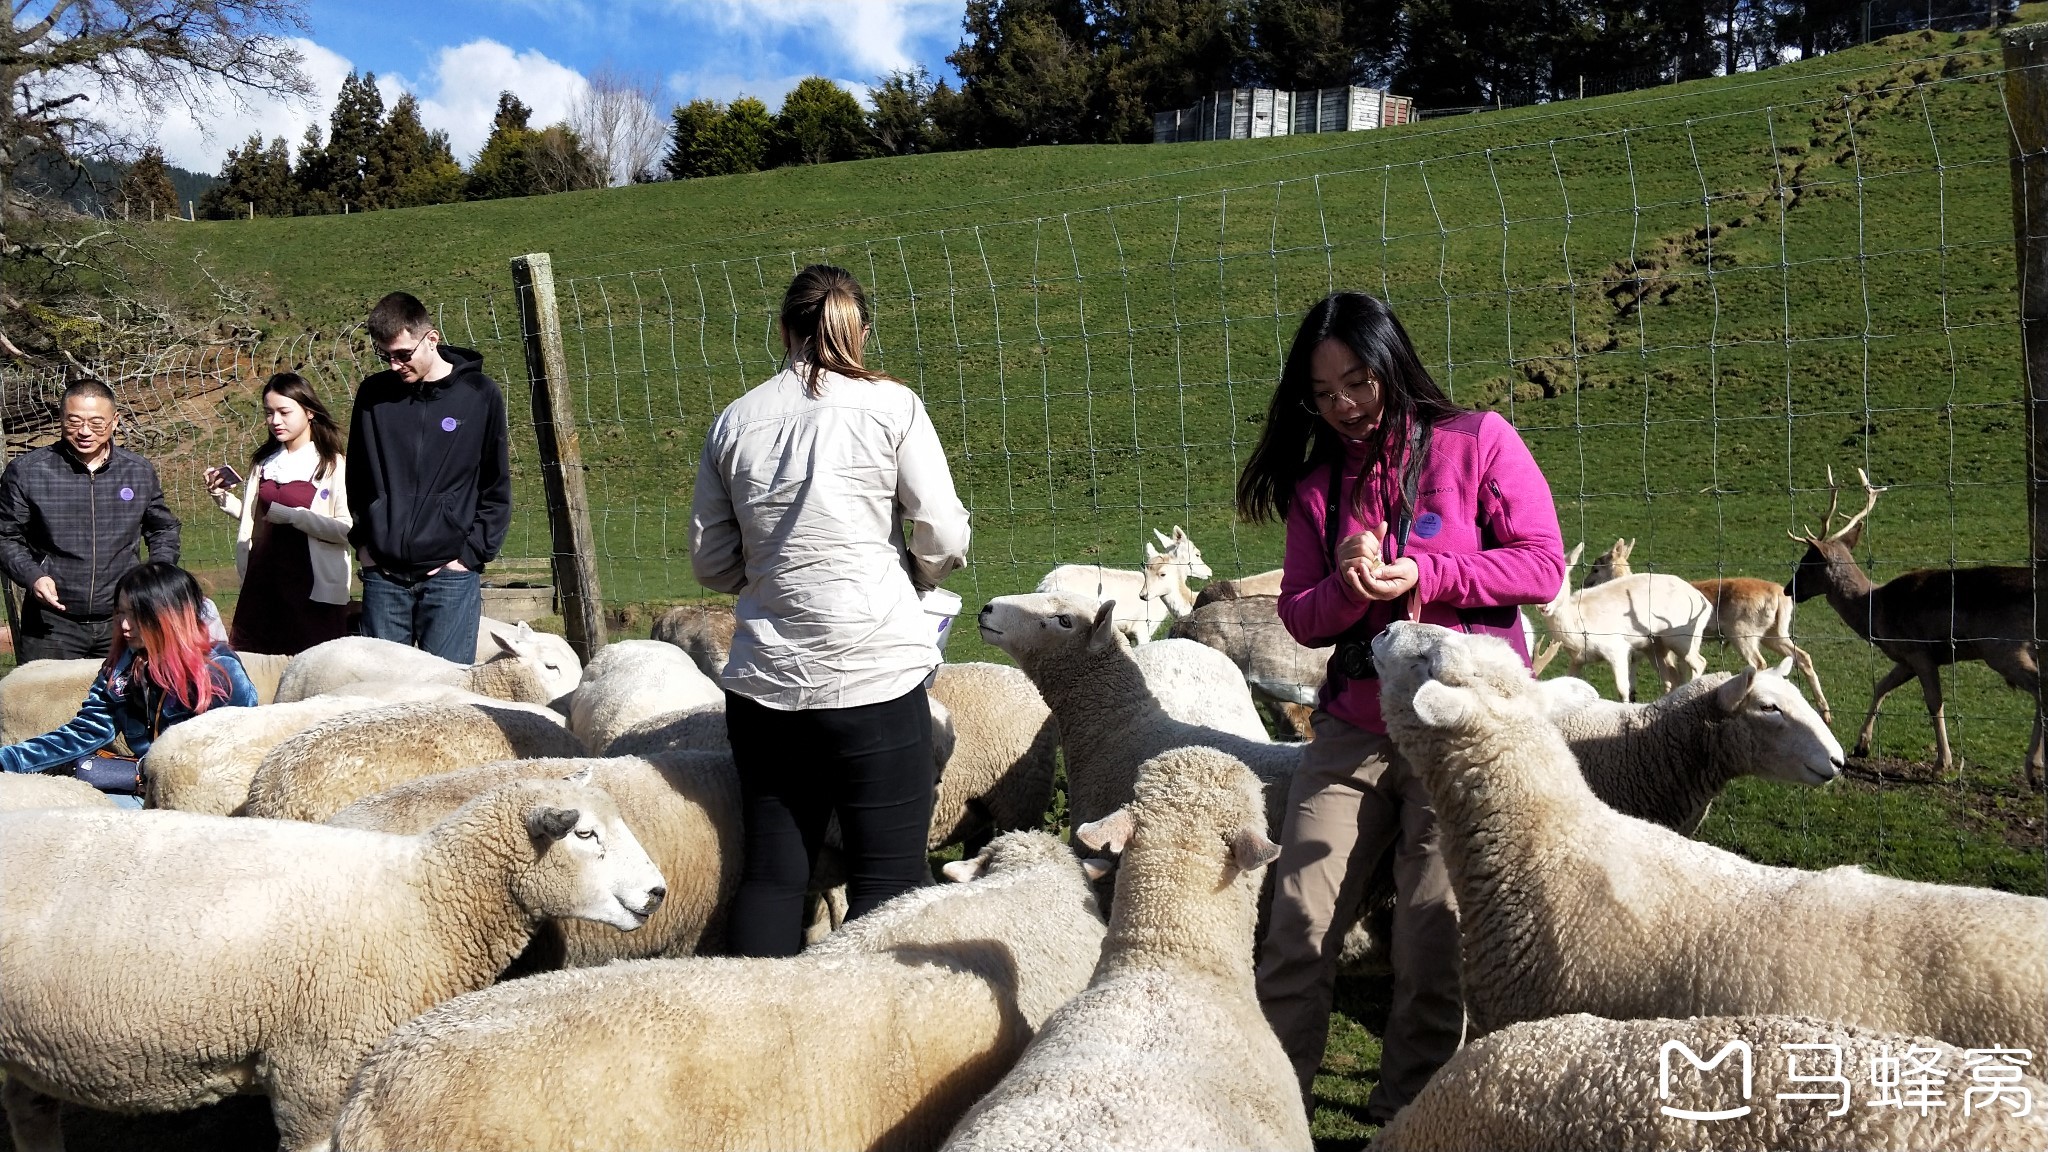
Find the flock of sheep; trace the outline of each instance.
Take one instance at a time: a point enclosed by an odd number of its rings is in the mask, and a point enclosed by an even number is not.
[[[1168,614],[1179,632],[1255,604],[1262,589],[1212,580],[1199,607],[1184,585],[1208,570],[1178,528],[1129,591],[1093,567],[1055,571],[1045,591],[991,600],[976,623],[1017,666],[948,663],[934,677],[934,848],[964,846],[946,879],[845,924],[830,850],[820,863],[810,947],[791,960],[723,958],[724,914],[739,872],[740,801],[715,675],[731,642],[730,612],[688,605],[583,665],[559,638],[487,621],[468,667],[363,637],[329,642],[292,659],[247,657],[262,706],[212,711],[165,732],[143,763],[150,811],[125,811],[64,777],[0,777],[0,1091],[17,1149],[61,1148],[60,1101],[125,1112],[185,1111],[242,1092],[268,1095],[284,1149],[780,1147],[975,1148],[1308,1148],[1310,1138],[1292,1072],[1257,1005],[1251,965],[1264,881],[1302,744],[1271,740],[1253,697],[1299,706],[1320,660],[1273,652],[1242,625],[1149,641]],[[1498,641],[1403,624],[1376,645],[1392,734],[1429,777],[1461,912],[1471,1042],[1379,1139],[1386,1148],[2040,1148],[2048,1145],[2048,1083],[2018,1072],[2038,1111],[1859,1109],[1844,1121],[1776,1107],[1723,1130],[1655,1112],[1656,1045],[1827,1041],[1864,1055],[1883,1046],[2048,1051],[2048,900],[1757,865],[1686,838],[1734,775],[1819,785],[1839,771],[1843,750],[1780,668],[1689,676],[1654,703],[1600,701],[1582,680],[1538,680]],[[85,661],[32,663],[0,681],[0,740],[14,741],[67,720],[95,670]],[[1074,847],[1041,832],[1061,752]],[[1362,926],[1345,943],[1355,961],[1378,947]],[[1159,578],[1178,585],[1154,620]]]

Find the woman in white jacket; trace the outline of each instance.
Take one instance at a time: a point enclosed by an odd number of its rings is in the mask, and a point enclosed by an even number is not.
[[[782,956],[799,951],[804,890],[829,818],[838,815],[847,860],[849,918],[929,879],[925,848],[935,787],[925,680],[940,661],[934,618],[923,613],[917,596],[964,563],[970,532],[940,442],[916,392],[861,363],[869,312],[858,282],[842,268],[816,264],[799,272],[785,295],[779,319],[789,365],[721,412],[708,433],[695,486],[690,540],[693,571],[703,587],[738,594],[735,637],[721,680],[727,692],[727,729],[743,793],[744,864],[729,917],[728,946],[738,956]]]
[[[290,655],[345,633],[352,572],[347,537],[352,521],[346,498],[345,435],[304,378],[289,372],[274,375],[267,382],[262,396],[270,438],[253,453],[251,473],[238,496],[226,472],[210,467],[205,474],[207,488],[221,509],[239,520],[235,557],[242,587],[229,639],[235,650]]]

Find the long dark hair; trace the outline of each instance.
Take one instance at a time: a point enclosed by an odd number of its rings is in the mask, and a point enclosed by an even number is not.
[[[201,616],[204,594],[196,579],[183,568],[153,560],[132,569],[116,582],[116,602],[125,602],[127,615],[146,652],[146,672],[148,679],[195,714],[202,713],[231,691],[209,662],[213,644]],[[111,670],[129,648],[125,636],[116,628],[105,667]]]
[[[863,334],[871,318],[865,295],[857,279],[843,268],[825,264],[808,265],[795,276],[785,294],[779,317],[784,340],[793,360],[807,365],[803,383],[807,393],[815,398],[819,393],[820,373],[827,371],[852,378],[868,380],[891,379],[886,374],[863,367]]]
[[[321,461],[313,477],[317,480],[331,473],[337,459],[345,453],[347,436],[318,397],[309,382],[295,372],[281,372],[269,377],[261,395],[277,394],[295,402],[307,413],[313,443]],[[252,466],[260,466],[263,462],[283,449],[282,443],[273,437],[266,440],[252,452]]]
[[[1309,309],[1295,334],[1259,440],[1239,478],[1236,495],[1238,514],[1252,522],[1287,518],[1297,482],[1323,462],[1340,463],[1345,455],[1342,437],[1311,409],[1311,361],[1315,348],[1327,339],[1339,339],[1360,359],[1380,385],[1381,417],[1368,442],[1372,455],[1385,461],[1389,447],[1417,420],[1431,425],[1464,412],[1441,391],[1419,359],[1407,333],[1386,303],[1366,293],[1346,291],[1329,294]]]

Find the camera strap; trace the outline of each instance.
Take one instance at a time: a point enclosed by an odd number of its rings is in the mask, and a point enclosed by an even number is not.
[[[1401,502],[1392,526],[1397,546],[1395,558],[1405,555],[1417,500],[1420,479],[1430,445],[1432,429],[1428,423],[1416,419],[1409,428],[1400,492]],[[1342,502],[1343,472],[1341,459],[1332,462],[1326,498],[1324,527],[1326,560],[1332,572],[1337,570],[1336,552],[1342,536],[1343,507]],[[1359,484],[1362,488],[1369,473],[1369,468],[1361,473]]]

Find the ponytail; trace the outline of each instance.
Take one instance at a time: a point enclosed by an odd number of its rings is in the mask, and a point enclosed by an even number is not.
[[[859,281],[850,273],[834,265],[816,264],[804,268],[790,283],[781,307],[780,320],[785,345],[801,372],[806,393],[814,399],[820,394],[822,372],[831,372],[854,379],[869,380],[892,379],[885,374],[865,368],[862,363],[863,342],[871,314]]]

